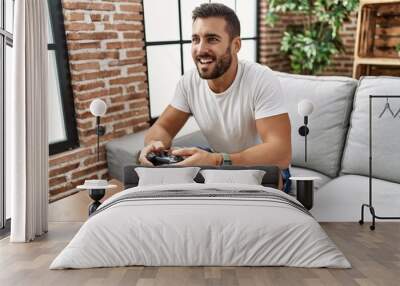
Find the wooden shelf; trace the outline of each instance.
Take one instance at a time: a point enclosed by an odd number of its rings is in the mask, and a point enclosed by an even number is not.
[[[391,66],[400,65],[400,58],[386,58],[368,57],[359,57],[357,58],[357,62],[358,64],[373,65],[389,65]]]
[[[375,74],[376,75],[388,73],[390,70],[384,70],[388,65],[400,70],[400,57],[394,57],[398,54],[395,50],[395,46],[400,43],[400,37],[398,37],[400,29],[400,0],[361,0],[359,7],[354,57],[353,77],[358,78],[363,75]]]
[[[396,0],[361,0],[360,2],[360,6],[364,5],[373,4],[388,4],[397,3],[400,1]]]

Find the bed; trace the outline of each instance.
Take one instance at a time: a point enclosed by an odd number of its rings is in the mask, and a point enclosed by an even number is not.
[[[85,223],[72,240],[50,265],[50,269],[109,267],[137,265],[152,266],[279,266],[348,268],[352,266],[308,211],[294,198],[276,189],[278,170],[274,167],[251,167],[266,171],[260,185],[231,183],[201,183],[201,175],[196,175],[194,183],[137,185],[139,179],[134,166],[127,166],[124,171],[124,179],[127,189],[107,199]],[[213,169],[213,167],[202,167],[202,169]]]

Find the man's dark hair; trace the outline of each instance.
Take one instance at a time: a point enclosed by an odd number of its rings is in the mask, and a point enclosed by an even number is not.
[[[195,8],[192,13],[192,17],[193,23],[197,18],[220,17],[225,18],[226,24],[226,28],[229,35],[231,39],[236,38],[234,37],[240,36],[240,22],[234,10],[222,4],[218,3],[204,3]]]

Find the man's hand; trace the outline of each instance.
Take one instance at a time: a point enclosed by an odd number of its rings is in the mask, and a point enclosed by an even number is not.
[[[139,163],[146,166],[153,166],[153,164],[149,161],[148,161],[146,157],[148,153],[153,152],[159,152],[166,149],[162,141],[152,141],[142,149],[139,158]]]
[[[201,149],[194,147],[192,148],[184,148],[173,150],[172,149],[172,154],[175,155],[184,157],[188,157],[184,160],[174,165],[189,166],[212,165],[220,165],[222,159],[222,155],[218,153],[210,153]]]

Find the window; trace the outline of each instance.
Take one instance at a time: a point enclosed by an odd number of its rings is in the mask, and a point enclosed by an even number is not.
[[[49,143],[50,155],[58,153],[72,148],[79,147],[78,138],[76,128],[72,90],[70,84],[70,79],[68,63],[68,58],[66,46],[62,9],[60,0],[54,1],[48,1],[50,14],[49,21],[49,42],[48,46],[49,54],[49,108],[48,112],[49,116]],[[0,236],[8,230],[9,232],[11,196],[4,187],[5,157],[4,143],[5,137],[5,99],[11,92],[11,78],[13,65],[12,61],[14,8],[14,0],[0,0],[0,107],[0,174]]]
[[[146,48],[149,86],[150,108],[150,115],[153,121],[159,116],[171,100],[174,94],[176,85],[182,75],[187,71],[195,67],[191,55],[191,41],[192,13],[193,9],[203,3],[212,2],[217,2],[222,3],[235,10],[241,23],[241,28],[242,46],[239,54],[239,58],[253,61],[258,61],[257,55],[258,39],[258,0],[220,0],[216,1],[198,0],[144,0],[145,44]]]
[[[54,1],[50,0],[48,2],[49,13],[48,46],[49,67],[48,86],[49,93],[48,102],[48,117],[49,151],[50,155],[56,154],[67,150],[79,147],[79,143],[76,126],[74,103],[70,79],[68,56],[66,44],[64,25],[64,20],[62,11],[61,0]]]
[[[5,185],[5,127],[6,125],[4,121],[5,115],[5,98],[11,91],[10,78],[13,65],[12,60],[13,34],[13,26],[14,4],[14,0],[0,0],[0,100],[0,163],[1,161],[0,168],[0,237],[4,234],[9,232],[10,220],[11,215],[10,208],[10,193],[6,190]]]

